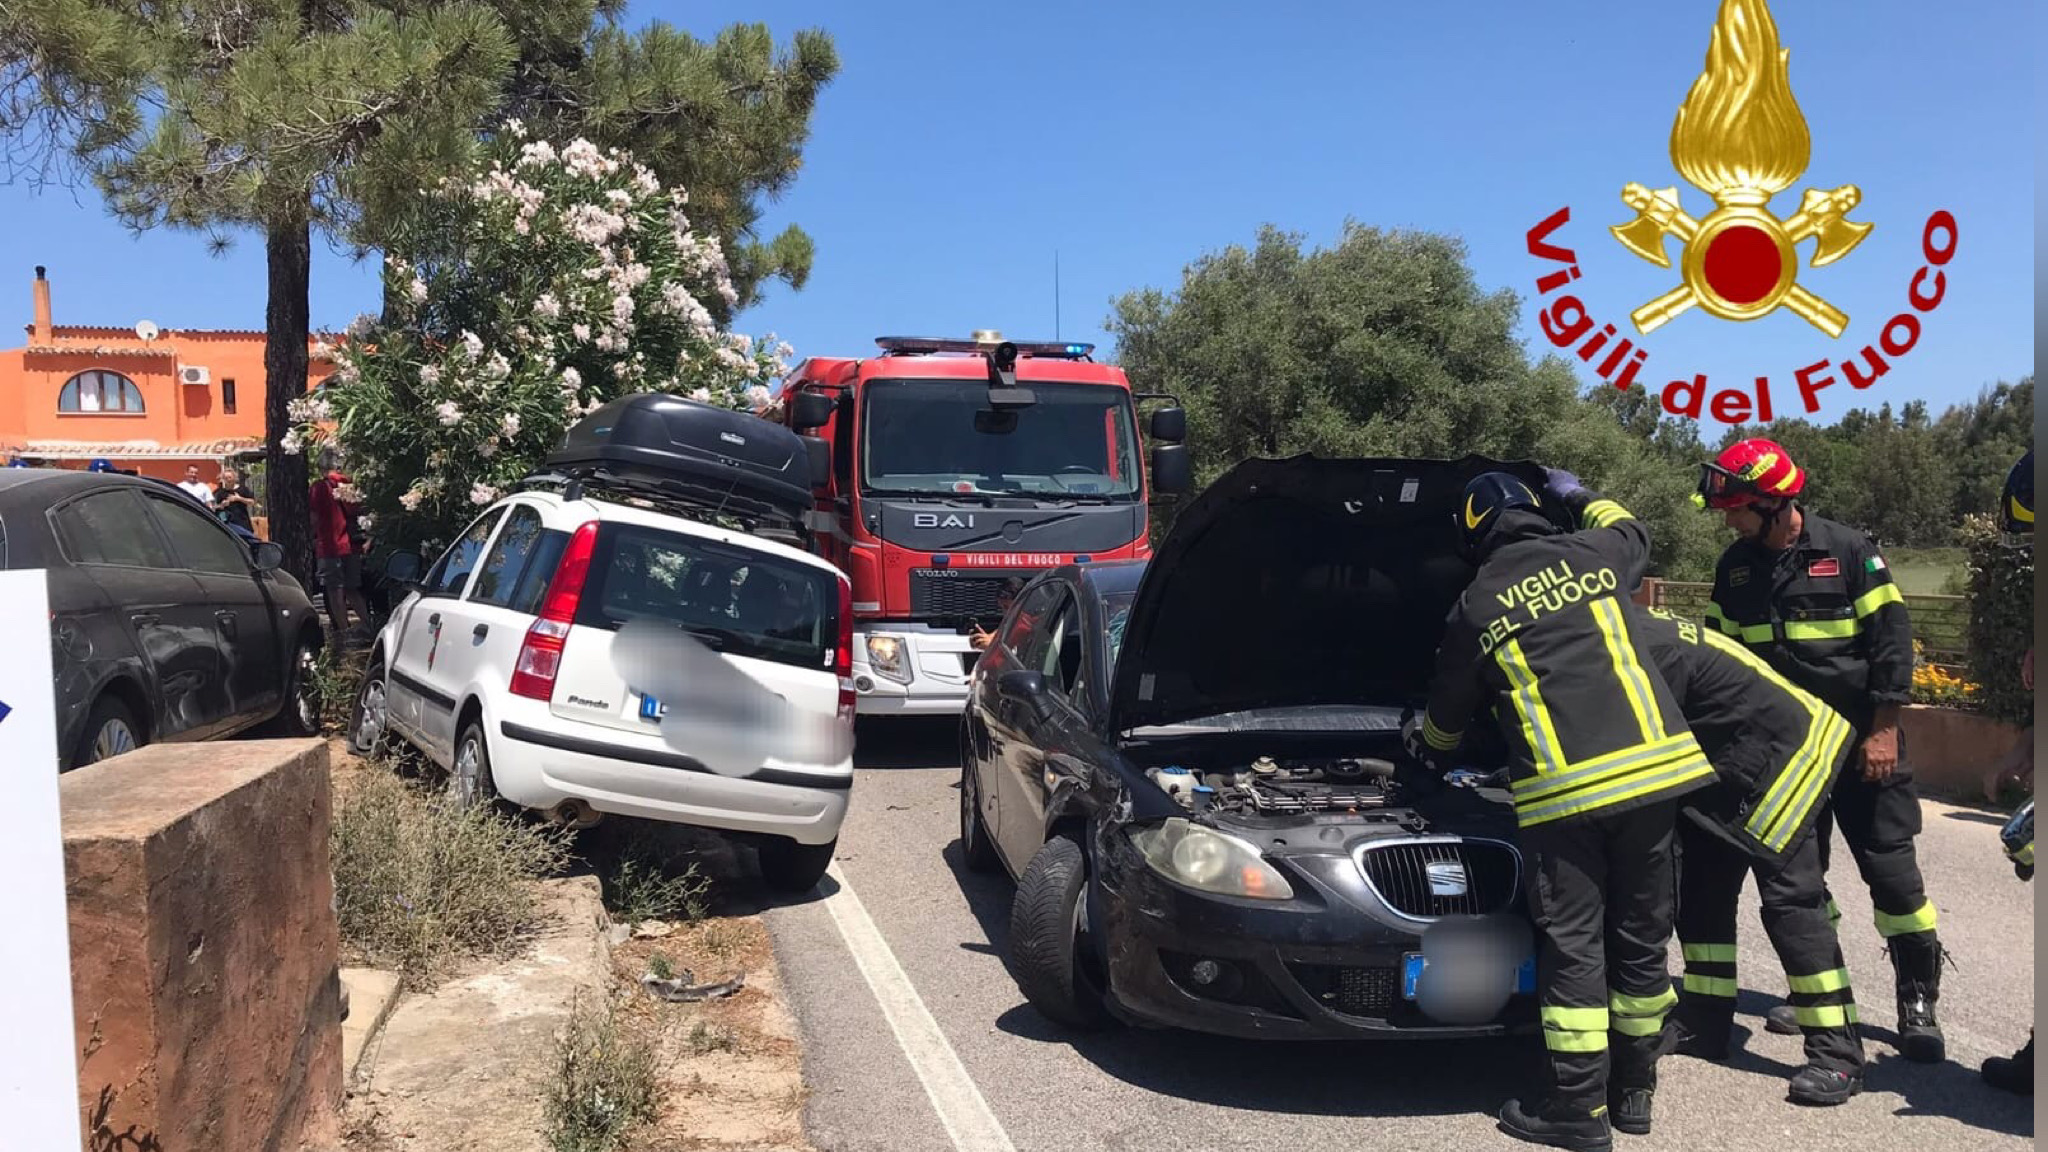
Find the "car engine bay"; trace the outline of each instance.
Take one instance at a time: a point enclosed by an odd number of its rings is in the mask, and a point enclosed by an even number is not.
[[[1214,812],[1240,816],[1299,816],[1321,814],[1354,814],[1406,805],[1444,787],[1471,789],[1504,787],[1504,771],[1488,773],[1462,768],[1439,777],[1425,768],[1376,757],[1321,757],[1278,759],[1263,755],[1248,763],[1234,764],[1213,770],[1174,765],[1152,768],[1146,773],[1153,783],[1193,815]]]

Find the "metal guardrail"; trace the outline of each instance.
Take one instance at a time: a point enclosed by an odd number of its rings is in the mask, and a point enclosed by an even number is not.
[[[1968,598],[1963,596],[1928,594],[1904,594],[1913,636],[1921,644],[1921,656],[1926,661],[1955,669],[1961,669],[1967,662],[1970,610]],[[1649,604],[1691,619],[1702,619],[1711,597],[1712,584],[1655,580],[1644,581]]]

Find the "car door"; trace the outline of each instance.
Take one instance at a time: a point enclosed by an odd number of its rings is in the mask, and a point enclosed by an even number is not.
[[[997,711],[997,803],[1001,825],[995,836],[1004,854],[1020,871],[1043,843],[1043,771],[1049,742],[1057,739],[1056,716],[1043,719],[1029,701],[1004,695]],[[1063,617],[1071,614],[1076,603],[1070,589],[1061,581],[1050,581],[1033,590],[1019,606],[1019,624],[1028,623],[1028,630],[1010,650],[1014,658],[1007,668],[1043,673],[1048,666],[1057,667]],[[1049,693],[1053,686],[1053,677],[1046,677]]]
[[[210,605],[217,649],[220,653],[226,693],[224,728],[242,728],[264,721],[276,714],[284,695],[285,669],[277,621],[269,598],[243,545],[217,520],[194,503],[155,493],[144,493],[144,502],[176,553],[179,566],[199,584]]]
[[[491,535],[504,515],[502,504],[479,516],[438,559],[407,607],[390,665],[388,691],[397,719],[427,754],[445,765],[452,756],[453,727],[457,702],[447,668],[440,663],[450,645],[468,643],[468,636],[458,638],[453,630],[452,610],[466,591]]]
[[[184,570],[136,488],[121,486],[97,490],[63,503],[51,511],[63,552],[103,591],[122,620],[154,683],[142,686],[152,700],[153,716],[137,717],[153,741],[205,739],[227,724],[227,697],[211,606],[197,580]]]
[[[546,533],[541,510],[531,502],[510,502],[476,569],[475,577],[461,596],[441,606],[441,652],[432,674],[434,683],[459,699],[468,686],[482,682],[486,688],[509,689],[512,671],[567,538],[566,533]],[[454,730],[455,714],[428,710],[423,716],[433,741],[445,740],[451,753],[459,733]]]

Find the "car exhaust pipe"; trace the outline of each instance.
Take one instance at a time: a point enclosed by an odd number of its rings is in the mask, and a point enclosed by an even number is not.
[[[604,814],[579,799],[568,799],[559,803],[548,811],[549,818],[559,825],[563,825],[573,830],[579,830],[590,827],[602,821]]]

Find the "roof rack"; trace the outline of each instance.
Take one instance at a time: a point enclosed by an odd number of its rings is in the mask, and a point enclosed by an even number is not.
[[[713,501],[701,486],[683,485],[640,474],[621,474],[600,466],[573,466],[532,473],[518,481],[517,491],[556,491],[567,501],[596,499],[668,514],[806,548],[811,540],[807,517],[793,516],[750,502],[737,507],[730,501]]]

